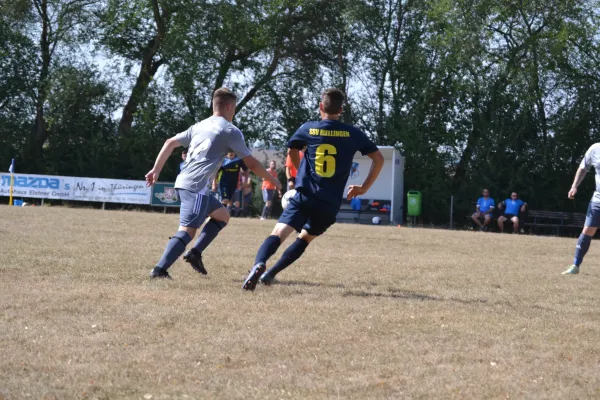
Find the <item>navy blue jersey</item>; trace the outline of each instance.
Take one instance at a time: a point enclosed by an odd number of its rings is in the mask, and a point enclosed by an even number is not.
[[[232,159],[226,157],[223,162],[220,168],[221,174],[220,183],[226,185],[237,186],[238,182],[239,174],[240,169],[247,170],[246,166],[242,160],[236,157]]]
[[[359,129],[336,120],[308,121],[298,129],[288,142],[288,148],[301,149],[306,146],[305,156],[301,162],[296,179],[296,189],[306,195],[313,196],[321,200],[339,207],[341,203],[347,181],[351,172],[354,155],[359,150],[364,156],[378,150],[377,146]]]

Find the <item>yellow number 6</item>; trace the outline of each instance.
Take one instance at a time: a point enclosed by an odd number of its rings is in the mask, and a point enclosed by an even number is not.
[[[335,173],[336,165],[336,161],[334,155],[338,154],[335,146],[328,144],[323,144],[318,146],[316,150],[316,154],[315,163],[316,173],[320,176],[327,178],[332,177]]]

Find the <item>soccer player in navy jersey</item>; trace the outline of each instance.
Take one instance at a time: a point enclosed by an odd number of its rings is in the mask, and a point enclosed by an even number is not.
[[[339,119],[345,99],[344,93],[337,89],[326,89],[322,95],[319,106],[321,121],[307,122],[298,129],[288,142],[288,153],[294,165],[298,170],[296,178],[296,193],[287,206],[271,234],[258,250],[254,266],[251,270],[242,287],[246,290],[254,290],[259,280],[267,285],[272,283],[276,274],[289,266],[301,256],[311,241],[322,234],[334,223],[342,201],[345,187],[351,171],[353,159],[357,151],[371,158],[372,164],[368,175],[362,185],[349,185],[347,199],[365,194],[375,181],[383,166],[384,159],[377,147],[362,131],[353,126],[342,123]],[[300,233],[295,242],[289,246],[274,266],[266,272],[266,262],[293,231]],[[304,158],[300,160],[299,151],[307,146]]]
[[[248,169],[242,160],[236,156],[237,155],[230,151],[224,159],[219,171],[221,175],[219,182],[219,190],[222,204],[232,213],[232,206],[234,202],[234,197],[238,184],[240,172],[243,174],[247,173]],[[233,215],[237,217],[237,209],[239,205],[233,207]],[[213,183],[213,189],[217,184]]]

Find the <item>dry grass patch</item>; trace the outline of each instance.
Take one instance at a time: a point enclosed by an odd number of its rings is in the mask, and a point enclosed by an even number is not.
[[[311,246],[300,261],[280,275],[281,284],[247,293],[239,289],[257,250],[274,223],[255,220],[233,220],[204,255],[209,275],[203,278],[181,261],[171,268],[174,281],[149,281],[148,274],[177,225],[176,215],[55,208],[0,208],[0,349],[0,398],[129,398],[133,399],[236,398],[284,399],[291,398],[600,398],[600,331],[598,299],[600,247],[594,242],[579,276],[563,277],[559,273],[570,263],[575,240],[569,239],[345,225],[337,225]]]

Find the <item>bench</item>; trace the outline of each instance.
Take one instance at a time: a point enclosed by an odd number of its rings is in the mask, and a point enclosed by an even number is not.
[[[523,222],[523,227],[530,227],[531,233],[535,233],[536,228],[550,228],[556,230],[556,235],[559,235],[561,227],[564,227],[566,223],[569,219],[569,214],[565,212],[546,211],[534,210],[530,210],[528,214],[529,219]]]
[[[566,228],[566,229],[583,228],[585,221],[585,214],[581,213],[572,213],[551,211],[531,210],[528,213],[528,219],[523,223],[523,227],[528,227],[531,229],[531,233],[535,233],[536,228],[548,228],[555,230],[557,237],[560,233],[561,229]]]
[[[373,217],[377,216],[381,218],[381,225],[386,225],[390,223],[390,211],[388,210],[382,209],[384,204],[391,204],[391,201],[385,200],[373,200],[361,199],[361,205],[360,210],[353,210],[348,199],[343,199],[342,204],[336,218],[336,222],[347,223],[353,223],[372,224]]]

